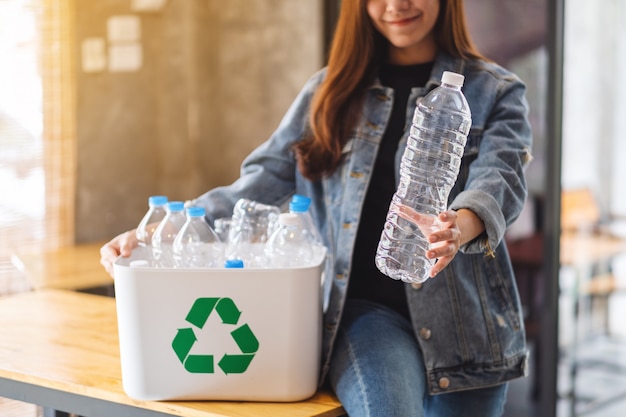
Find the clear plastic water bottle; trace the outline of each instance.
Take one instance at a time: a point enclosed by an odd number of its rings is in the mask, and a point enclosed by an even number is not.
[[[464,80],[462,75],[451,72],[443,72],[441,87],[437,87],[418,102],[405,151],[401,160],[399,185],[392,199],[377,250],[375,262],[380,271],[389,277],[407,282],[418,283],[427,280],[435,260],[427,259],[425,253],[429,249],[428,236],[439,228],[437,218],[438,214],[447,209],[448,196],[457,178],[467,138],[471,124],[471,114],[468,103],[461,90]],[[418,224],[403,217],[400,210],[403,205],[411,208],[421,215],[422,220]]]
[[[172,201],[167,203],[165,216],[156,229],[152,237],[152,250],[155,267],[170,268],[175,267],[172,249],[173,243],[176,236],[186,221],[186,217],[184,209],[184,202],[180,201]]]
[[[176,266],[182,268],[211,268],[222,267],[223,264],[222,245],[217,235],[206,220],[204,207],[193,207],[186,208],[187,220],[178,233],[173,243],[173,255]]]
[[[274,268],[289,268],[307,266],[312,265],[315,261],[314,252],[314,248],[309,235],[305,233],[300,222],[298,215],[291,213],[281,213],[278,219],[278,227],[270,237],[265,246],[265,251],[268,261],[268,266]]]
[[[151,247],[151,240],[154,233],[159,224],[165,216],[166,212],[165,207],[168,201],[166,196],[155,195],[148,198],[148,203],[149,207],[148,210],[141,220],[136,229],[136,237],[140,246],[145,247]]]
[[[230,217],[221,218],[215,219],[214,224],[214,230],[219,237],[222,243],[228,244],[229,235],[232,222],[232,218]]]
[[[322,239],[319,231],[314,223],[309,209],[311,202],[310,198],[299,194],[295,194],[292,199],[289,205],[289,212],[292,213],[297,214],[300,220],[304,232],[310,235],[313,243],[317,245],[322,245]]]
[[[242,198],[238,200],[234,207],[231,220],[230,237],[232,239],[242,231],[247,235],[249,241],[262,243],[266,242],[269,236],[273,232],[279,216],[281,212],[279,207],[260,203],[256,201]]]
[[[263,204],[249,199],[239,199],[235,205],[231,219],[226,252],[226,258],[231,259],[242,259],[247,267],[257,267],[265,265],[267,261],[265,258],[264,249],[269,236],[275,228],[280,212],[280,208],[276,206]]]

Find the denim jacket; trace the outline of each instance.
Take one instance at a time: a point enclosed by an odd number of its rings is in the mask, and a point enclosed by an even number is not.
[[[457,181],[449,197],[449,209],[469,208],[482,219],[486,229],[483,234],[462,247],[449,266],[436,277],[420,285],[404,284],[414,331],[423,353],[430,393],[435,394],[488,386],[527,375],[527,354],[521,307],[511,264],[503,239],[506,228],[519,216],[527,194],[524,170],[530,159],[531,136],[524,85],[515,75],[492,63],[456,59],[444,53],[439,53],[427,85],[412,90],[406,116],[406,129],[395,156],[398,169],[406,143],[416,100],[438,85],[443,71],[450,70],[465,75],[463,90],[472,112],[472,123]],[[295,192],[312,198],[312,214],[329,250],[330,260],[326,269],[321,382],[328,371],[332,349],[346,296],[357,227],[379,145],[391,112],[393,91],[376,82],[367,90],[360,120],[343,150],[344,157],[338,169],[328,177],[314,183],[302,177],[297,168],[292,146],[306,135],[311,97],[325,76],[325,70],[321,70],[310,79],[299,94],[270,138],[251,153],[242,164],[240,178],[230,185],[216,188],[197,198],[194,203],[206,207],[208,220],[230,215],[235,202],[242,197],[280,206],[287,202]]]

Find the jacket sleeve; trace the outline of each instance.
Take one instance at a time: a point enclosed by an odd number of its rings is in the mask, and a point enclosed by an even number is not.
[[[267,204],[279,206],[286,202],[294,192],[297,166],[294,153],[292,149],[293,144],[302,139],[308,128],[308,117],[310,100],[322,76],[321,70],[307,82],[295,99],[270,138],[250,153],[244,160],[241,166],[239,178],[231,184],[215,188],[194,199],[191,203],[205,208],[209,220],[213,221],[217,218],[230,216],[235,203],[241,198],[245,198]]]
[[[496,93],[490,110],[486,117],[476,159],[471,162],[464,188],[451,203],[450,208],[454,210],[469,208],[483,220],[485,227],[485,233],[464,245],[460,250],[465,253],[488,252],[496,248],[504,237],[506,229],[519,215],[524,205],[527,195],[527,188],[524,171],[531,159],[532,132],[528,118],[528,106],[525,96],[525,86],[519,78],[511,76],[498,78],[495,88]]]

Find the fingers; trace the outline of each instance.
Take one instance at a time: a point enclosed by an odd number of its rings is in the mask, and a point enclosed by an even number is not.
[[[119,256],[127,257],[131,255],[133,249],[137,246],[137,242],[134,231],[128,231],[117,236],[101,247],[100,252],[101,257],[100,262],[106,271],[114,278],[114,271],[113,264]]]
[[[124,257],[127,257],[131,255],[132,251],[138,244],[135,233],[134,231],[129,231],[124,233],[119,236],[119,244],[118,248],[119,254]]]
[[[435,244],[431,244],[430,248],[425,255],[430,259],[434,259],[453,255],[459,250],[459,245],[457,240],[452,239],[450,240],[438,240]]]
[[[458,215],[456,211],[450,210],[449,211],[445,211],[440,213],[438,217],[439,222],[446,224],[452,224],[456,222],[458,217]]]
[[[437,260],[430,273],[430,277],[433,277],[443,270],[454,258],[460,247],[461,233],[457,224],[458,215],[456,211],[452,210],[442,212],[436,218],[431,216],[422,214],[410,207],[405,205],[397,205],[399,215],[403,218],[416,224],[422,232],[427,237],[431,247],[426,254],[427,258]]]
[[[458,242],[454,240],[445,240],[440,244],[435,247],[431,247],[426,253],[426,257],[430,259],[435,259],[437,260],[430,272],[430,277],[434,277],[446,267],[453,259],[458,251],[459,247]]]
[[[448,256],[450,257],[445,257],[439,258],[433,267],[431,268],[429,277],[431,278],[435,277],[438,274],[444,269],[445,269],[452,260],[454,256]]]
[[[432,247],[427,251],[426,256],[430,259],[438,259],[430,272],[430,277],[434,277],[446,267],[454,258],[460,247],[461,233],[456,222],[458,214],[454,211],[448,211],[440,214],[438,219],[441,224],[440,230],[435,231],[428,236],[428,240]]]
[[[408,206],[404,205],[398,205],[397,208],[398,214],[403,218],[422,227],[430,227],[435,219],[430,215],[425,215]]]
[[[101,257],[100,262],[106,271],[114,279],[113,267],[113,263],[117,256],[115,255],[116,251],[111,247],[111,242],[110,242],[101,247],[100,252]]]

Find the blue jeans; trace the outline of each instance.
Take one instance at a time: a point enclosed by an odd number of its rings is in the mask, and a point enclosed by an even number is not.
[[[410,322],[396,312],[384,306],[362,300],[347,300],[334,350],[329,375],[329,382],[350,417],[422,417],[426,416],[447,417],[495,417],[503,414],[507,388],[507,383],[491,387],[432,396],[428,394],[425,370],[420,348],[415,338]]]

